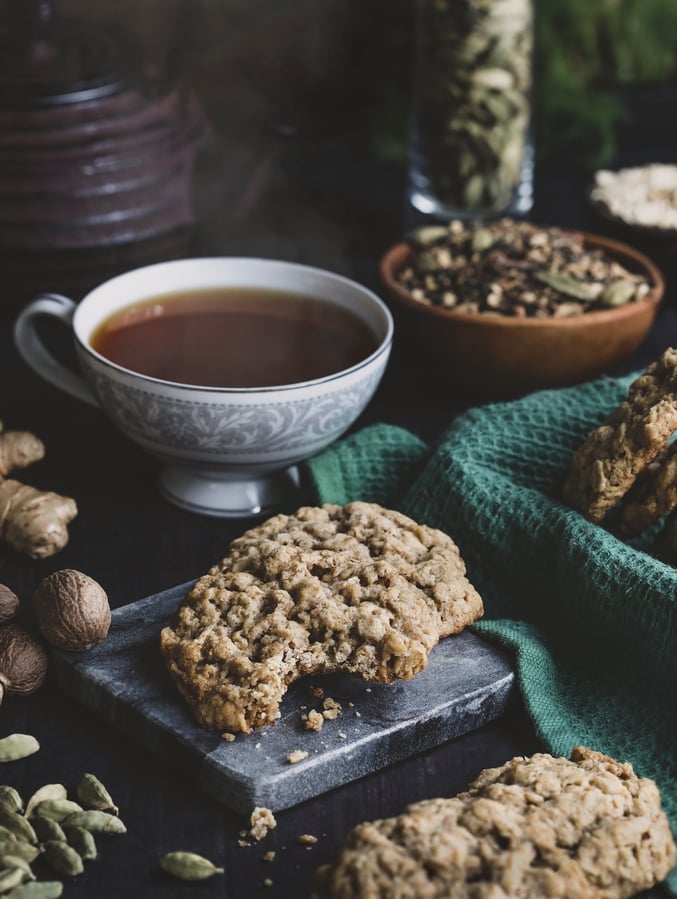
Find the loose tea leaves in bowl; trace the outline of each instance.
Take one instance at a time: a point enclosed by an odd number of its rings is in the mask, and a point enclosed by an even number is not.
[[[447,225],[423,226],[409,236],[414,252],[397,274],[395,279],[416,301],[460,312],[528,318],[571,317],[594,311],[615,308],[639,301],[648,296],[653,286],[645,275],[631,272],[601,248],[586,247],[584,234],[504,218],[498,221],[465,223],[455,219]]]

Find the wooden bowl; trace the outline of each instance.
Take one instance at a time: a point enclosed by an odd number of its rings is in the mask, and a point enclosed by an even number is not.
[[[617,308],[590,312],[572,317],[534,319],[461,312],[423,303],[415,299],[396,279],[397,273],[409,260],[414,251],[408,243],[399,243],[388,250],[381,259],[380,272],[383,282],[398,306],[395,311],[403,341],[411,341],[412,356],[431,364],[442,385],[461,388],[468,396],[493,399],[514,397],[536,389],[566,386],[587,380],[607,372],[629,355],[642,343],[652,325],[664,295],[664,279],[659,269],[642,253],[620,242],[599,236],[583,234],[585,248],[602,250],[633,272],[644,275],[653,286],[644,299]]]

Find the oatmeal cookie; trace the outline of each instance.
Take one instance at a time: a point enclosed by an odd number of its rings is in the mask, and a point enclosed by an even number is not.
[[[659,793],[653,781],[636,777],[629,763],[619,763],[606,756],[584,748],[576,748],[570,761],[542,753],[527,758],[517,757],[500,767],[483,771],[465,792],[453,798],[425,800],[409,806],[399,817],[361,824],[350,833],[336,863],[318,868],[314,899],[435,899],[442,896],[458,899],[505,899],[540,896],[552,899],[625,899],[665,878],[674,863],[675,849],[666,816],[661,810]]]
[[[641,533],[654,523],[677,507],[677,443],[672,443],[670,447],[661,451],[654,462],[649,465],[628,494],[619,520],[619,530],[622,536],[633,536]]]
[[[441,531],[419,525],[406,516],[374,504],[356,502],[343,506],[303,507],[293,515],[279,515],[254,528],[232,543],[228,556],[195,583],[173,624],[161,632],[161,649],[170,672],[201,724],[211,729],[249,732],[280,717],[279,704],[289,684],[301,676],[342,671],[358,674],[367,680],[385,683],[412,677],[426,666],[429,653],[441,638],[458,632],[482,615],[482,601],[466,577],[464,563],[454,542]]]
[[[576,509],[592,522],[598,523],[629,489],[639,475],[655,458],[677,426],[677,349],[670,348],[640,376],[630,386],[627,399],[611,415],[603,425],[590,432],[585,442],[574,454],[562,490],[562,497],[566,503]]]

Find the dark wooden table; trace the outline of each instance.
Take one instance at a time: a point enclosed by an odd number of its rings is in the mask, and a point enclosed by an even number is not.
[[[508,714],[490,726],[277,815],[278,825],[261,843],[240,849],[237,835],[247,822],[194,788],[189,773],[147,751],[66,696],[49,679],[39,693],[25,700],[7,699],[0,710],[0,736],[19,730],[36,735],[43,747],[34,757],[3,767],[0,779],[17,787],[25,795],[46,782],[62,782],[73,788],[82,772],[93,771],[108,785],[129,828],[126,837],[99,839],[100,857],[87,865],[85,874],[66,885],[67,897],[194,897],[306,897],[315,867],[335,856],[349,828],[363,820],[398,814],[409,801],[458,792],[483,768],[538,749],[540,745],[516,697]],[[88,573],[105,587],[114,608],[200,575],[225,553],[230,539],[242,531],[248,522],[203,518],[174,507],[161,498],[156,488],[157,464],[117,433],[100,413],[58,392],[25,369],[11,343],[14,297],[5,297],[0,335],[0,416],[7,428],[32,430],[46,442],[47,457],[22,475],[27,482],[75,497],[80,508],[66,549],[46,561],[32,561],[0,545],[0,580],[20,594],[26,614],[35,585],[49,572],[70,566]],[[305,262],[343,272],[378,289],[377,259],[408,227],[402,166],[373,162],[353,147],[340,147],[329,141],[305,145],[281,146],[262,177],[255,160],[242,175],[242,202],[215,210],[213,201],[202,217],[197,252],[275,256]],[[464,405],[464,397],[440,392],[434,374],[413,363],[406,333],[398,333],[391,365],[375,399],[356,427],[378,420],[401,424],[432,441]],[[587,227],[583,176],[560,171],[538,173],[534,220]],[[170,880],[157,866],[162,853],[177,849],[197,850],[225,867],[226,873],[196,886]],[[677,317],[668,305],[647,342],[626,366],[640,365],[677,339]],[[308,847],[298,844],[299,834],[315,834],[318,844]],[[273,862],[262,860],[270,849],[277,853]],[[208,165],[199,175],[208,182],[211,175]]]

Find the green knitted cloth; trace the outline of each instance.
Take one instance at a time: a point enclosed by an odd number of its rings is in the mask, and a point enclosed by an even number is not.
[[[467,564],[469,577],[484,598],[485,617],[473,630],[511,649],[523,699],[540,738],[554,754],[568,756],[575,745],[584,745],[631,762],[639,774],[653,778],[661,790],[663,805],[677,836],[677,570],[642,552],[642,542],[629,546],[559,502],[558,489],[575,447],[623,400],[632,377],[617,381],[605,379],[568,389],[536,393],[518,401],[475,408],[457,418],[431,450],[405,429],[376,424],[343,440],[306,463],[318,502],[374,501],[399,510],[428,525],[445,530],[457,543]],[[677,867],[667,881],[677,894]]]

